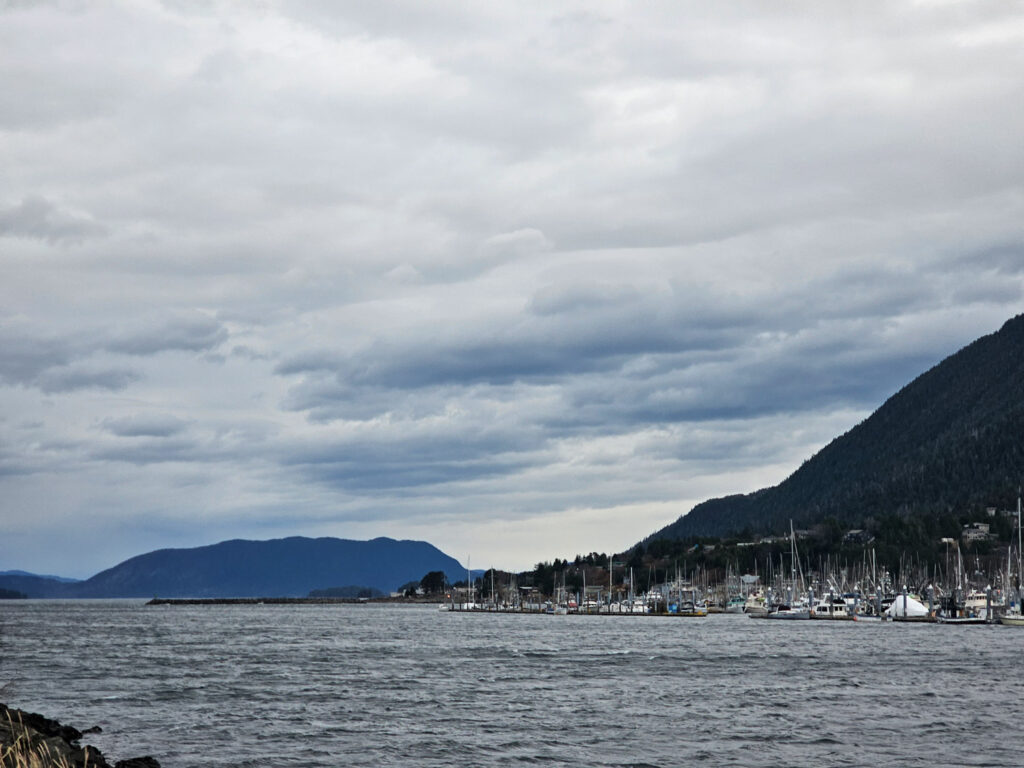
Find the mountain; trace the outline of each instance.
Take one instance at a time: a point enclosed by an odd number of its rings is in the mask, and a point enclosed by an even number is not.
[[[997,332],[978,339],[906,385],[863,422],[830,443],[779,485],[744,495],[733,495],[706,501],[647,539],[675,539],[693,536],[727,536],[744,532],[783,532],[791,519],[797,527],[808,527],[831,518],[850,527],[863,527],[867,522],[888,516],[922,520],[982,513],[985,507],[1015,508],[1018,489],[1024,477],[1024,317],[1013,317]]]
[[[186,549],[164,549],[133,557],[82,582],[62,583],[50,580],[14,583],[0,577],[0,587],[17,590],[34,597],[98,598],[129,597],[303,597],[312,591],[340,585],[358,585],[388,592],[431,571],[442,570],[453,580],[466,573],[457,561],[426,542],[378,538],[366,542],[329,538],[291,537],[266,541],[231,540],[208,546]]]
[[[65,597],[65,591],[73,586],[76,582],[59,577],[43,576],[21,571],[5,571],[0,574],[0,589],[15,591],[31,597]]]
[[[63,583],[76,583],[81,579],[70,578],[52,575],[48,575],[36,574],[20,570],[8,570],[6,571],[0,571],[0,577],[13,576],[29,577],[56,581]]]

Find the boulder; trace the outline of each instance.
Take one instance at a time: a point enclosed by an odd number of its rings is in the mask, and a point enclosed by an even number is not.
[[[35,713],[26,712],[0,704],[0,768],[17,768],[38,763],[64,766],[74,768],[159,768],[159,763],[152,757],[133,758],[115,763],[112,767],[99,750],[89,745],[82,746],[78,743],[83,734],[76,729]],[[86,732],[97,732],[93,728]]]

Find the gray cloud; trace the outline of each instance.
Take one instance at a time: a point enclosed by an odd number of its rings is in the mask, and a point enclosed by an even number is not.
[[[36,383],[41,375],[49,369],[67,365],[73,354],[71,346],[64,340],[34,335],[31,329],[12,326],[0,326],[0,381],[10,384],[30,385]]]
[[[106,230],[103,226],[86,216],[78,215],[59,208],[49,200],[36,196],[24,197],[20,203],[4,207],[0,205],[0,237],[23,237],[40,239],[55,243],[69,242],[105,234]]]
[[[129,416],[104,419],[101,423],[102,428],[109,433],[121,437],[169,437],[184,431],[189,423],[173,416],[161,414],[134,414]]]
[[[177,317],[163,323],[120,333],[105,345],[108,350],[129,355],[147,356],[167,351],[201,352],[214,349],[227,340],[228,334],[222,323],[213,318],[196,314],[191,316]]]
[[[96,389],[114,391],[120,391],[139,380],[139,374],[129,369],[119,368],[95,368],[91,366],[74,364],[69,366],[49,369],[40,375],[36,383],[43,392],[49,394],[67,393],[83,389]]]
[[[141,378],[138,373],[130,369],[83,361],[93,352],[85,342],[80,342],[73,336],[66,338],[37,335],[32,329],[19,325],[0,326],[0,383],[37,388],[47,394],[66,393],[84,389],[119,391]]]

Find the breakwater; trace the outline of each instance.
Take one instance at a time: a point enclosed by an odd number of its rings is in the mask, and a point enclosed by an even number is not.
[[[204,598],[162,598],[154,597],[145,604],[154,606],[239,605],[316,605],[415,604],[438,605],[436,600],[412,597],[339,598],[335,597],[270,597]]]

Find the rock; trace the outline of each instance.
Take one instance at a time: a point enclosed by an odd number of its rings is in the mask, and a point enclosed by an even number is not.
[[[120,761],[112,766],[98,749],[88,745],[81,747],[78,742],[84,734],[76,729],[40,715],[10,708],[0,703],[0,768],[18,768],[22,766],[39,764],[66,766],[72,768],[159,768],[159,763],[150,756]],[[97,725],[86,733],[97,733],[101,730]]]

